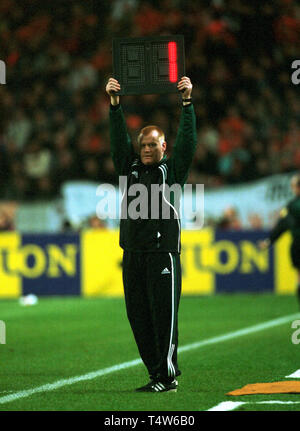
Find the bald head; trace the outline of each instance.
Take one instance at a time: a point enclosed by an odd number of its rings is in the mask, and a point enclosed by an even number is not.
[[[143,139],[143,138],[151,134],[153,137],[159,141],[161,145],[165,142],[165,137],[164,133],[160,127],[154,125],[150,125],[145,127],[140,131],[140,133],[138,137],[138,141],[139,147],[141,143]]]

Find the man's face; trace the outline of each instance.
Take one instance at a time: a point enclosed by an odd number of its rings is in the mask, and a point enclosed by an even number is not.
[[[166,143],[160,141],[159,135],[157,131],[153,130],[152,132],[143,137],[140,146],[140,155],[142,163],[146,165],[150,165],[159,162],[162,158],[166,149]]]

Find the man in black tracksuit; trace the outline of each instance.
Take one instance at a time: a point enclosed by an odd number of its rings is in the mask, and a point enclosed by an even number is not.
[[[196,120],[191,98],[192,85],[189,78],[183,77],[178,84],[178,90],[182,92],[182,110],[178,133],[172,155],[169,159],[165,156],[166,144],[163,131],[158,126],[148,126],[142,129],[138,138],[139,154],[136,154],[129,138],[123,113],[118,96],[114,93],[121,89],[118,81],[110,77],[105,89],[110,97],[110,128],[111,152],[116,172],[126,180],[126,186],[123,191],[121,223],[120,224],[120,246],[124,249],[123,260],[123,281],[127,314],[141,357],[149,372],[150,382],[136,391],[157,392],[176,391],[178,383],[175,377],[181,374],[177,362],[178,328],[177,316],[181,291],[180,240],[180,224],[179,209],[175,202],[174,194],[167,193],[168,187],[176,184],[181,190],[186,182],[196,146]],[[154,207],[158,202],[159,208]],[[159,189],[158,193],[155,184]]]
[[[268,239],[259,242],[260,248],[264,249],[272,245],[285,231],[290,231],[292,236],[292,241],[290,249],[290,255],[292,264],[297,271],[298,277],[297,293],[299,305],[300,305],[300,174],[294,174],[291,180],[291,188],[294,196],[280,212],[280,216],[278,221],[271,231]]]

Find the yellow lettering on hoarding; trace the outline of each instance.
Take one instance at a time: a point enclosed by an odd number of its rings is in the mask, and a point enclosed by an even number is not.
[[[76,258],[77,248],[75,244],[68,244],[64,245],[64,251],[58,246],[54,244],[50,244],[47,246],[48,258],[49,258],[47,274],[50,277],[58,277],[62,275],[62,270],[69,276],[74,276],[76,273]]]
[[[34,244],[28,244],[13,250],[3,250],[0,254],[0,266],[7,276],[14,276],[32,278],[37,278],[43,275],[50,277],[59,277],[64,273],[69,276],[76,276],[76,262],[77,244],[66,244],[62,247],[52,244],[46,245],[46,250],[41,246]],[[31,262],[29,265],[29,258]]]
[[[214,253],[214,263],[213,267],[214,271],[223,274],[227,274],[233,272],[237,268],[239,261],[239,252],[236,246],[231,241],[222,240],[217,242],[213,245]],[[226,261],[224,262],[221,261],[221,256],[219,255],[223,252],[227,253],[226,254]]]
[[[246,240],[240,242],[241,258],[240,272],[246,274],[251,273],[255,270],[255,266],[260,272],[267,272],[269,268],[269,261],[268,250],[261,250],[257,247],[251,242]]]
[[[19,269],[23,276],[30,278],[36,278],[41,276],[45,272],[46,266],[46,258],[43,248],[33,244],[29,244],[22,247],[20,251],[21,256],[20,263],[20,267]],[[34,259],[34,263],[32,267],[28,267],[28,259],[31,255]]]

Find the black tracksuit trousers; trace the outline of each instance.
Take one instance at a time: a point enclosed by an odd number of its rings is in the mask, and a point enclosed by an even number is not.
[[[163,252],[134,252],[124,251],[123,260],[123,281],[127,314],[137,345],[140,355],[149,373],[151,379],[158,379],[163,382],[169,383],[177,376],[181,374],[177,362],[178,330],[178,310],[181,291],[181,274],[180,257],[179,253]]]

